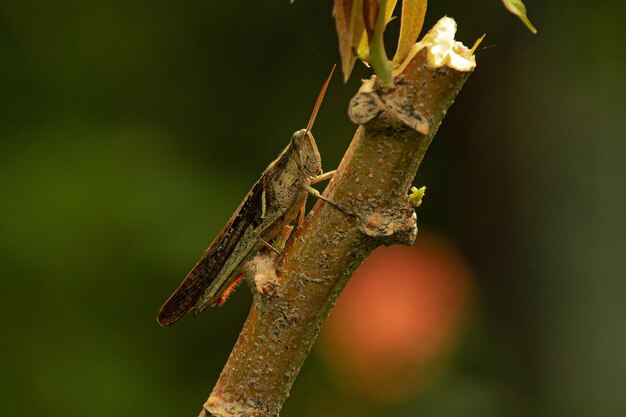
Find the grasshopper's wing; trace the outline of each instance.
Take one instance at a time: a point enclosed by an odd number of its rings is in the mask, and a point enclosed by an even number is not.
[[[160,309],[157,319],[160,325],[167,326],[174,323],[191,309],[209,286],[231,255],[239,240],[249,227],[257,227],[262,221],[262,206],[263,192],[267,185],[267,178],[264,174],[256,183],[224,227],[208,248],[203,256],[181,284]]]

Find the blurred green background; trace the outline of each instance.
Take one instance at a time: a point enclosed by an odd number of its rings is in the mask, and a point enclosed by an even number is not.
[[[212,388],[245,319],[250,301],[249,291],[242,287],[225,306],[163,330],[155,322],[156,311],[190,269],[268,163],[283,149],[292,132],[305,126],[319,88],[333,63],[339,62],[330,0],[286,2],[24,0],[0,2],[0,273],[3,297],[0,366],[0,416],[195,416]],[[446,349],[439,374],[403,401],[382,402],[335,375],[331,349],[315,346],[286,404],[283,416],[626,416],[626,299],[625,140],[626,68],[624,2],[524,1],[540,34],[534,37],[495,0],[448,1],[430,3],[425,28],[447,14],[458,20],[460,40],[469,45],[486,31],[487,37],[477,55],[478,66],[446,118],[415,181],[428,186],[425,202],[418,212],[420,229],[446,240],[471,272],[472,300]],[[335,75],[314,130],[326,169],[336,167],[355,129],[346,116],[347,103],[369,71],[359,64],[347,86]],[[389,52],[398,25],[397,20],[389,29]],[[323,336],[323,346],[332,345],[333,335]]]

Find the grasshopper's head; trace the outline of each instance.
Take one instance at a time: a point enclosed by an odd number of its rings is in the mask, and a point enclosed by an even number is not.
[[[309,176],[316,176],[320,175],[322,171],[321,166],[321,158],[314,138],[311,132],[307,129],[303,129],[293,133],[291,140],[291,145],[294,152],[293,156],[299,168]]]
[[[334,65],[330,74],[323,86],[317,99],[306,129],[299,130],[292,135],[290,146],[291,146],[293,153],[292,155],[300,170],[310,177],[320,176],[322,172],[321,167],[321,158],[314,138],[311,132],[312,128],[327,88],[335,68]]]

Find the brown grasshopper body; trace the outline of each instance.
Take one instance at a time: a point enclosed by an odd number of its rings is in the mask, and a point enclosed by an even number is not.
[[[221,304],[239,278],[243,267],[262,247],[272,242],[295,217],[299,212],[303,213],[305,201],[308,193],[320,194],[310,187],[315,182],[327,178],[328,174],[322,175],[320,155],[314,138],[310,131],[331,76],[332,71],[319,96],[307,128],[294,133],[289,144],[274,162],[266,169],[196,265],[160,310],[157,319],[160,325],[167,326],[175,322],[190,310],[196,315],[202,313],[207,307]]]

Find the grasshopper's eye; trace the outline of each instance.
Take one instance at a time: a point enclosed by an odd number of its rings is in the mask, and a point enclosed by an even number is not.
[[[306,133],[306,132],[303,128],[302,130],[296,131],[292,136],[291,140],[293,144],[296,149],[302,149],[304,140],[303,139]]]

